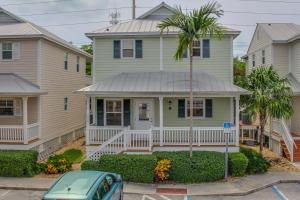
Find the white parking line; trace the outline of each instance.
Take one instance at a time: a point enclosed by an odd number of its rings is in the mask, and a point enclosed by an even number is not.
[[[163,195],[160,195],[160,197],[166,200],[173,200]]]
[[[143,195],[143,196],[142,200],[148,200],[148,199],[152,200],[156,200],[156,199],[152,197],[147,195]]]
[[[0,195],[2,197],[6,196],[10,191],[11,190],[8,190],[6,191]]]
[[[272,190],[277,196],[280,200],[288,200],[288,198],[277,188],[278,187],[274,185],[273,187],[272,185]]]

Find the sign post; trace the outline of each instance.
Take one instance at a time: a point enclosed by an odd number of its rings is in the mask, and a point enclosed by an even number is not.
[[[228,181],[228,136],[231,132],[231,123],[229,122],[224,122],[223,126],[224,130],[225,137],[226,143],[225,159],[225,181]]]

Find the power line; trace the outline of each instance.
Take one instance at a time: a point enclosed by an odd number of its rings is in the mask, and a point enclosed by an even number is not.
[[[104,21],[96,21],[84,22],[70,23],[60,24],[56,24],[44,25],[41,27],[48,27],[59,26],[63,26],[76,25],[91,24],[100,23],[111,22],[108,20]],[[130,20],[128,19],[126,20],[119,20],[121,21],[125,21]]]
[[[298,1],[299,2],[293,1],[289,1],[275,0],[239,0],[242,2],[248,2],[246,1],[250,2],[254,2],[269,3],[280,3],[295,4],[299,4],[300,2]]]
[[[70,1],[74,1],[72,0],[51,0],[47,1],[37,1],[33,2],[17,3],[1,4],[0,6],[13,6],[24,5],[37,4],[52,3],[63,2]]]

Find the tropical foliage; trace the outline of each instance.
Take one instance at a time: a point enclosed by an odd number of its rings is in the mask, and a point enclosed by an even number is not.
[[[160,29],[162,33],[170,28],[177,28],[179,32],[178,36],[179,40],[178,46],[176,52],[174,56],[176,60],[182,59],[186,51],[189,50],[190,73],[189,82],[190,92],[189,96],[190,108],[190,112],[193,113],[193,93],[192,82],[193,78],[192,74],[193,68],[193,42],[201,39],[207,37],[215,37],[222,38],[224,31],[222,27],[218,22],[218,20],[223,14],[223,10],[220,9],[220,5],[214,2],[203,5],[200,9],[195,9],[187,14],[183,12],[180,7],[174,9],[174,15],[167,18],[157,25],[159,29]],[[189,133],[190,153],[190,158],[192,158],[192,136],[193,118],[192,114],[190,116],[190,129]]]
[[[292,103],[292,91],[290,87],[289,82],[287,78],[281,78],[276,71],[274,71],[272,67],[258,67],[251,72],[246,78],[240,81],[240,85],[247,90],[251,92],[251,94],[241,98],[241,104],[252,117],[254,118],[258,117],[259,121],[260,131],[260,152],[263,148],[263,138],[267,121],[270,117],[279,119],[284,118],[290,118],[293,112]]]
[[[92,44],[84,44],[86,45],[82,45],[81,48],[82,50],[92,55],[93,55],[93,48]],[[86,73],[87,75],[91,75],[91,73],[92,63],[89,61],[87,61],[86,64]]]
[[[234,65],[234,82],[236,85],[240,85],[239,84],[246,75],[246,63],[242,60],[237,57],[235,57],[233,61]]]

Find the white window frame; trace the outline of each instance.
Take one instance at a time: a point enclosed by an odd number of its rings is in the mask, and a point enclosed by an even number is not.
[[[80,72],[80,56],[77,56],[76,59],[76,72]]]
[[[197,98],[193,98],[193,103],[196,99],[196,101],[198,100],[202,100],[203,102],[203,116],[193,116],[194,119],[205,119],[206,114],[205,111],[206,106],[205,103],[206,103],[205,98],[199,98],[195,97]],[[188,104],[189,98],[186,98],[185,101],[185,118],[189,119],[190,117],[189,118],[188,113],[187,111],[189,107],[188,108]]]
[[[12,101],[13,102],[13,106],[9,108],[12,108],[13,112],[13,114],[11,115],[0,115],[0,117],[12,117],[16,116],[15,113],[16,115],[15,110],[15,105],[16,103],[14,99],[8,98],[1,98],[0,101],[6,101],[6,106],[2,108],[8,108],[7,105],[7,101]],[[0,106],[1,108],[1,104]]]
[[[1,54],[1,59],[0,60],[3,61],[12,61],[13,59],[13,42],[8,41],[5,41],[1,42],[1,51],[2,49]],[[9,52],[9,50],[4,50],[3,47],[4,45],[2,44],[11,44],[11,58],[9,59],[4,59],[3,57],[3,53],[4,51]]]
[[[207,59],[211,58],[211,45],[209,49],[210,53],[210,57],[207,58],[203,58],[203,40],[209,40],[211,43],[211,40],[209,39],[204,38],[204,39],[199,40],[200,42],[200,56],[193,56],[193,58],[200,59]],[[190,52],[188,47],[187,50],[187,57],[185,58],[182,59],[188,59],[190,55]]]
[[[265,65],[266,61],[265,50],[263,48],[262,53],[262,65]]]
[[[65,52],[64,57],[64,70],[67,71],[69,67],[69,61],[68,63],[69,57],[69,53],[67,52]],[[68,64],[65,64],[66,63]]]
[[[69,101],[68,97],[64,97],[64,110],[66,113],[69,109]]]
[[[121,58],[124,59],[135,59],[136,55],[135,43],[135,39],[124,39],[119,41],[121,41]],[[123,42],[126,41],[130,41],[131,40],[133,44],[133,57],[123,57]]]
[[[202,40],[204,39],[201,39],[197,41],[201,42],[200,43],[199,47],[194,47],[194,42],[193,45],[193,51],[194,53],[194,49],[200,49],[200,56],[194,56],[193,54],[193,58],[201,58],[202,60],[203,56],[203,48],[202,47],[203,41]]]
[[[104,99],[104,125],[105,127],[123,127],[124,125],[124,121],[123,116],[124,118],[123,114],[124,116],[123,105],[123,99],[117,98],[111,98],[107,99]],[[107,101],[121,101],[121,112],[107,112],[110,113],[121,113],[121,125],[110,125],[108,126],[107,123],[107,114],[106,107]]]

